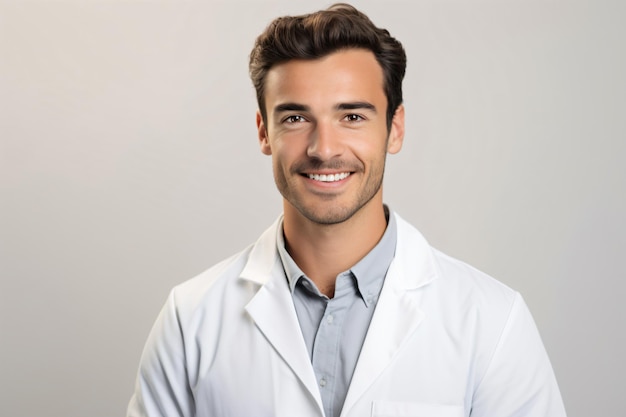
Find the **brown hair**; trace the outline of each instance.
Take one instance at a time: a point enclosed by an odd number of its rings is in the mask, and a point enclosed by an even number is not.
[[[406,65],[406,56],[402,45],[385,30],[375,26],[367,16],[352,6],[344,3],[331,5],[328,9],[305,15],[280,17],[271,22],[263,33],[257,39],[250,55],[249,72],[256,92],[259,109],[265,123],[267,114],[264,101],[264,84],[267,73],[273,66],[294,59],[317,59],[342,49],[359,48],[370,50],[375,56],[384,71],[384,88],[387,99],[387,125],[390,129],[392,119],[398,106],[402,103],[402,81],[404,77]]]

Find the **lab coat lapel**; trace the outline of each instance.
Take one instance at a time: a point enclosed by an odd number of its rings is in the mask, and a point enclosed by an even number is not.
[[[261,286],[255,295],[246,306],[246,310],[258,328],[267,340],[296,375],[319,406],[322,415],[323,409],[320,394],[299,324],[285,274],[276,249],[276,233],[280,231],[281,218],[271,228],[262,235],[253,248],[248,261],[241,275],[243,279],[255,282]]]
[[[436,270],[430,248],[419,232],[396,215],[398,227],[398,239],[395,257],[389,269],[357,363],[343,407],[341,416],[348,416],[351,408],[391,363],[398,352],[411,337],[426,315],[420,308],[415,292],[420,287],[426,285],[436,278]]]

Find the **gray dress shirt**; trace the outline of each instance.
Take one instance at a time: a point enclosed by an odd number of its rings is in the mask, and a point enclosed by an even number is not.
[[[332,299],[322,294],[312,280],[305,275],[285,249],[283,233],[278,233],[277,244],[278,250],[292,294],[297,315],[319,387],[326,417],[339,417],[348,389],[387,271],[395,253],[397,230],[394,216],[385,207],[388,223],[384,235],[375,247],[353,267],[339,274],[336,279],[334,296]]]

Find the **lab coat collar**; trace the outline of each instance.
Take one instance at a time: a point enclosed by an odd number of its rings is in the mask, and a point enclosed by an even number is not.
[[[399,280],[396,284],[399,288],[410,289],[416,289],[431,282],[439,276],[438,269],[430,246],[420,232],[394,212],[392,212],[396,219],[398,229],[397,233],[396,254],[393,262],[398,264],[397,269],[402,272]],[[280,229],[283,219],[282,214],[260,237],[253,246],[247,262],[240,276],[244,279],[263,285],[269,280],[276,263],[280,261],[278,252],[276,248],[276,235]]]
[[[295,310],[292,297],[281,261],[276,248],[276,234],[282,219],[282,215],[268,230],[264,232],[252,248],[246,264],[240,276],[244,280],[260,285],[258,291],[248,303],[245,308],[257,327],[306,389],[311,398],[317,405],[321,417],[324,413],[321,397]]]
[[[352,408],[388,367],[422,322],[426,317],[426,313],[421,309],[416,292],[436,279],[439,275],[432,250],[422,235],[414,228],[395,213],[398,227],[398,237],[395,257],[390,266],[355,369],[341,413],[341,417],[349,415]]]
[[[399,278],[397,284],[398,288],[409,290],[416,289],[428,284],[439,277],[439,269],[436,263],[433,250],[420,232],[394,212],[398,227],[398,236],[396,250],[396,255],[394,259],[399,274]]]
[[[395,213],[398,228],[395,257],[390,266],[347,395],[342,412],[344,417],[387,367],[426,316],[418,304],[414,291],[430,283],[438,277],[438,271],[431,248],[421,234]],[[323,407],[319,390],[300,328],[288,284],[276,246],[276,234],[282,219],[282,215],[259,239],[252,248],[247,262],[241,274],[241,279],[261,285],[259,290],[247,305],[246,310],[259,329],[303,384],[323,415]]]

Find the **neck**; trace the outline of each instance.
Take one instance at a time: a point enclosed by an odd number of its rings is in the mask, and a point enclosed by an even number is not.
[[[362,208],[349,219],[341,223],[329,225],[315,223],[303,217],[293,206],[285,201],[285,210],[283,223],[286,249],[299,267],[318,287],[321,292],[331,298],[334,294],[335,282],[337,275],[349,269],[374,248],[384,233],[387,223],[381,198],[372,200]]]

